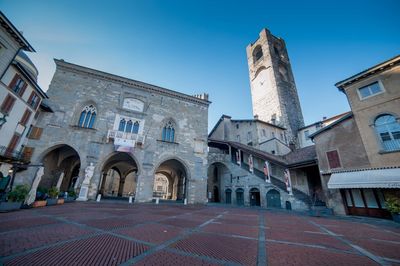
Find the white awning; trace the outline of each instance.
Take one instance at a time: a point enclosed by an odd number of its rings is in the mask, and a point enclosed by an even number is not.
[[[390,169],[377,169],[365,170],[334,173],[331,176],[329,181],[327,185],[329,189],[352,188],[400,188],[400,168],[392,168]]]

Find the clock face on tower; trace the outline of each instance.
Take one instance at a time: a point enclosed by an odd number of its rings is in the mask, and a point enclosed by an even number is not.
[[[255,79],[254,78],[253,85],[253,96],[260,96],[265,94],[267,89],[270,87],[270,82],[268,76],[268,70],[266,69],[264,69],[260,71]]]
[[[143,102],[137,99],[133,98],[125,98],[123,102],[123,108],[126,109],[132,110],[134,111],[143,112],[144,104]]]

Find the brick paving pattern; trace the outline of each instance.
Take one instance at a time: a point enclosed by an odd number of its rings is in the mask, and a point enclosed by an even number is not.
[[[0,214],[0,265],[168,265],[308,265],[400,265],[400,226],[390,221],[366,218],[338,217],[324,218],[312,217],[285,211],[244,208],[232,208],[224,206],[188,206],[173,204],[132,204],[104,202],[99,203],[89,202],[78,202],[61,205]]]

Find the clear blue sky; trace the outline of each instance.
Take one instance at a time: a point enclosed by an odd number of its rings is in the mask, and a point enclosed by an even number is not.
[[[40,1],[0,0],[0,8],[36,49],[38,53],[30,55],[40,71],[39,83],[46,91],[55,68],[52,57],[190,94],[209,92],[212,103],[209,110],[209,131],[223,113],[236,118],[252,118],[252,113],[249,81],[245,47],[256,39],[262,28],[267,27],[275,35],[285,39],[294,74],[306,125],[319,120],[324,116],[331,116],[349,110],[346,97],[334,87],[335,83],[374,65],[400,54],[400,0],[362,1],[182,1],[148,1],[82,1],[74,0]]]

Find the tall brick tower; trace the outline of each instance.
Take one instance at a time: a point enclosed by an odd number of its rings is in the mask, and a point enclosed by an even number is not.
[[[271,34],[268,29],[263,29],[260,33],[258,39],[253,43],[248,45],[246,49],[248,62],[251,90],[253,111],[253,115],[264,121],[283,126],[287,129],[287,139],[292,142],[297,143],[297,133],[298,129],[304,126],[304,122],[296,87],[289,59],[284,40]]]

